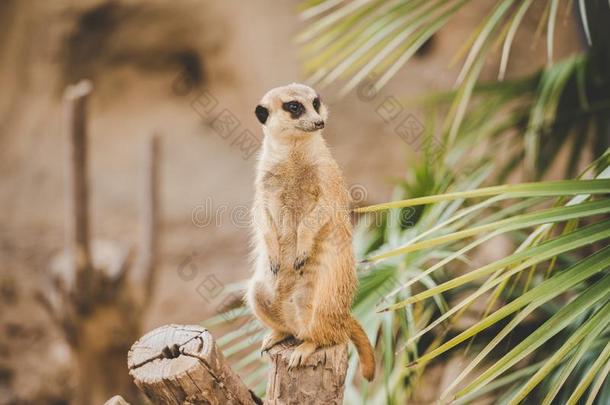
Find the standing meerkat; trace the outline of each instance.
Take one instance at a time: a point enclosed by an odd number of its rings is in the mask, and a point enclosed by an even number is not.
[[[262,352],[291,336],[302,342],[294,351],[289,362],[289,368],[299,367],[317,348],[353,341],[358,353],[363,376],[370,381],[375,375],[375,362],[373,349],[361,326],[352,316],[350,310],[357,283],[352,242],[352,227],[348,213],[349,203],[348,191],[339,168],[321,135],[329,112],[314,90],[302,84],[292,84],[273,89],[266,93],[254,111],[262,126],[265,137],[257,168],[253,209],[255,270],[250,282],[246,298],[254,313],[271,330],[262,343]]]

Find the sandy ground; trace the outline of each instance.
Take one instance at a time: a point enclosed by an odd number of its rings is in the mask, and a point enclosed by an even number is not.
[[[269,88],[303,78],[293,38],[300,26],[295,10],[296,2],[246,1],[135,1],[111,2],[108,10],[100,0],[43,2],[32,0],[11,0],[0,5],[0,271],[0,403],[62,403],[69,391],[65,383],[69,370],[69,349],[33,296],[41,288],[51,257],[63,247],[64,136],[62,130],[61,92],[66,84],[87,76],[95,85],[90,111],[91,179],[93,230],[95,236],[135,244],[138,235],[140,198],[143,184],[143,154],[148,136],[155,131],[162,135],[162,244],[158,287],[145,323],[146,330],[167,323],[197,323],[214,312],[222,297],[207,301],[196,291],[199,284],[212,274],[224,285],[248,276],[248,230],[243,219],[251,202],[254,157],[246,159],[230,139],[223,139],[211,126],[213,114],[199,114],[191,104],[204,90],[218,102],[214,114],[226,109],[240,121],[239,127],[260,134],[252,111],[259,97]],[[376,102],[364,102],[354,94],[340,100],[329,90],[321,93],[333,111],[325,134],[350,184],[366,189],[363,204],[389,199],[392,187],[388,179],[402,174],[416,151],[404,144],[376,114]],[[451,87],[458,68],[448,66],[451,54],[461,46],[467,34],[493,2],[481,0],[435,37],[427,54],[413,60],[391,82],[383,94],[410,97],[428,91]],[[510,72],[530,72],[541,59],[539,50],[518,39]],[[88,25],[82,14],[101,7],[106,13],[103,27]],[[568,52],[576,46],[569,30],[558,30],[560,52]],[[193,264],[197,276],[187,282],[179,271],[186,263]],[[202,225],[202,211],[214,215],[214,224]],[[186,70],[195,84],[184,86],[180,80]],[[533,18],[526,29],[534,30]]]

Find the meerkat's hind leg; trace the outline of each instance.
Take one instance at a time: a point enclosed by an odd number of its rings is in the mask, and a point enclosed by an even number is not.
[[[289,334],[281,331],[273,330],[265,336],[262,343],[261,348],[261,355],[270,349],[277,344],[292,336]]]
[[[303,365],[309,356],[314,353],[318,346],[314,342],[305,341],[295,348],[290,358],[289,363],[288,370],[291,370],[301,365]]]

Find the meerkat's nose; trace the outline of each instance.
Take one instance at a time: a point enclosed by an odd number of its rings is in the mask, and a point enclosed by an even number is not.
[[[324,121],[318,121],[314,123],[316,129],[320,129],[324,128],[325,124]]]

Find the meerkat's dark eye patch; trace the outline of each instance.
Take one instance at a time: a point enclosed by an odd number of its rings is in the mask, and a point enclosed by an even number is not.
[[[255,114],[257,118],[261,124],[265,124],[266,121],[269,115],[269,113],[268,109],[258,104],[255,110]]]
[[[291,101],[283,103],[282,107],[283,109],[291,114],[291,118],[295,119],[300,117],[305,111],[305,108],[303,104],[298,101]]]
[[[320,99],[318,95],[313,101],[313,103],[312,103],[315,110],[315,111],[319,113],[320,105]]]

